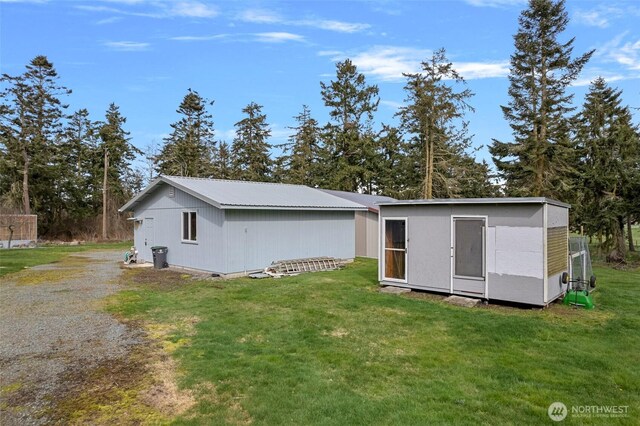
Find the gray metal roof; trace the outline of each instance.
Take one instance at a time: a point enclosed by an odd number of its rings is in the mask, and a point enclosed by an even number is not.
[[[370,211],[374,212],[378,212],[378,205],[379,203],[396,201],[396,199],[387,196],[364,194],[342,191],[322,189],[320,190],[322,191],[338,197],[346,199],[367,207]]]
[[[130,210],[163,183],[168,184],[177,188],[220,209],[268,209],[291,210],[365,210],[365,207],[357,203],[337,197],[316,189],[299,185],[253,182],[168,176],[161,176],[152,182],[148,187],[119,209],[122,212]]]
[[[559,207],[570,208],[570,205],[553,199],[542,197],[506,197],[504,198],[463,198],[455,199],[403,200],[391,202],[387,202],[379,203],[379,205],[387,206],[400,205],[463,205],[486,204],[549,204],[559,206]]]

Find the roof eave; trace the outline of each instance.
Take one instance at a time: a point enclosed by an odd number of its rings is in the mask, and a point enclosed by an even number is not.
[[[404,200],[392,202],[383,202],[376,204],[380,206],[421,205],[453,205],[457,204],[462,205],[504,204],[548,204],[566,208],[571,208],[570,204],[564,203],[553,199],[542,197],[525,197],[521,198],[495,198],[483,199],[479,198],[475,199],[444,199],[422,200]]]

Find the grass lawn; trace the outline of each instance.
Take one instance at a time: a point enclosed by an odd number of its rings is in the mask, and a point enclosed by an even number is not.
[[[176,274],[150,270],[129,270],[124,279],[133,286],[112,299],[109,310],[127,319],[143,321],[179,363],[181,386],[192,390],[198,404],[174,422],[178,424],[382,424],[550,424],[546,409],[556,400],[569,406],[628,406],[628,418],[567,418],[567,424],[639,424],[640,416],[640,272],[596,268],[599,287],[594,296],[597,309],[586,311],[556,305],[544,310],[522,309],[498,306],[469,309],[447,305],[438,297],[422,294],[399,296],[378,293],[376,261],[360,259],[341,271],[308,274],[277,280],[237,280],[196,282]]]
[[[116,243],[91,243],[74,246],[46,246],[34,248],[6,249],[0,250],[0,276],[19,271],[27,267],[32,267],[37,265],[55,262],[60,260],[71,253],[74,253],[97,249],[122,249],[123,252],[130,248],[132,242],[118,242]]]

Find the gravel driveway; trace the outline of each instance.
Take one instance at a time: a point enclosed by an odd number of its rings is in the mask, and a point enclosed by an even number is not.
[[[143,342],[142,332],[119,322],[112,316],[102,311],[100,300],[119,291],[117,280],[121,272],[118,261],[122,254],[117,251],[94,251],[75,254],[58,263],[38,266],[0,279],[0,425],[44,424],[52,420],[46,416],[48,409],[74,385],[66,379],[73,376],[85,375],[102,363],[124,357],[132,347]]]

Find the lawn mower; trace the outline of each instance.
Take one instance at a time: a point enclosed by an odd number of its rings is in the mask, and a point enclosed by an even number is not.
[[[588,245],[588,240],[584,237],[571,237],[569,240],[569,271],[562,274],[562,284],[568,284],[567,291],[563,299],[563,304],[576,307],[582,307],[586,309],[592,309],[596,306],[593,303],[592,294],[596,285],[596,278],[592,271],[591,260]],[[587,275],[591,278],[586,279]]]
[[[592,292],[596,285],[596,278],[593,274],[588,281],[584,280],[580,277],[573,280],[569,279],[569,274],[565,272],[562,277],[564,283],[569,285],[568,289],[563,299],[563,304],[565,305],[577,307],[582,307],[586,309],[593,309],[595,306],[592,299]]]

